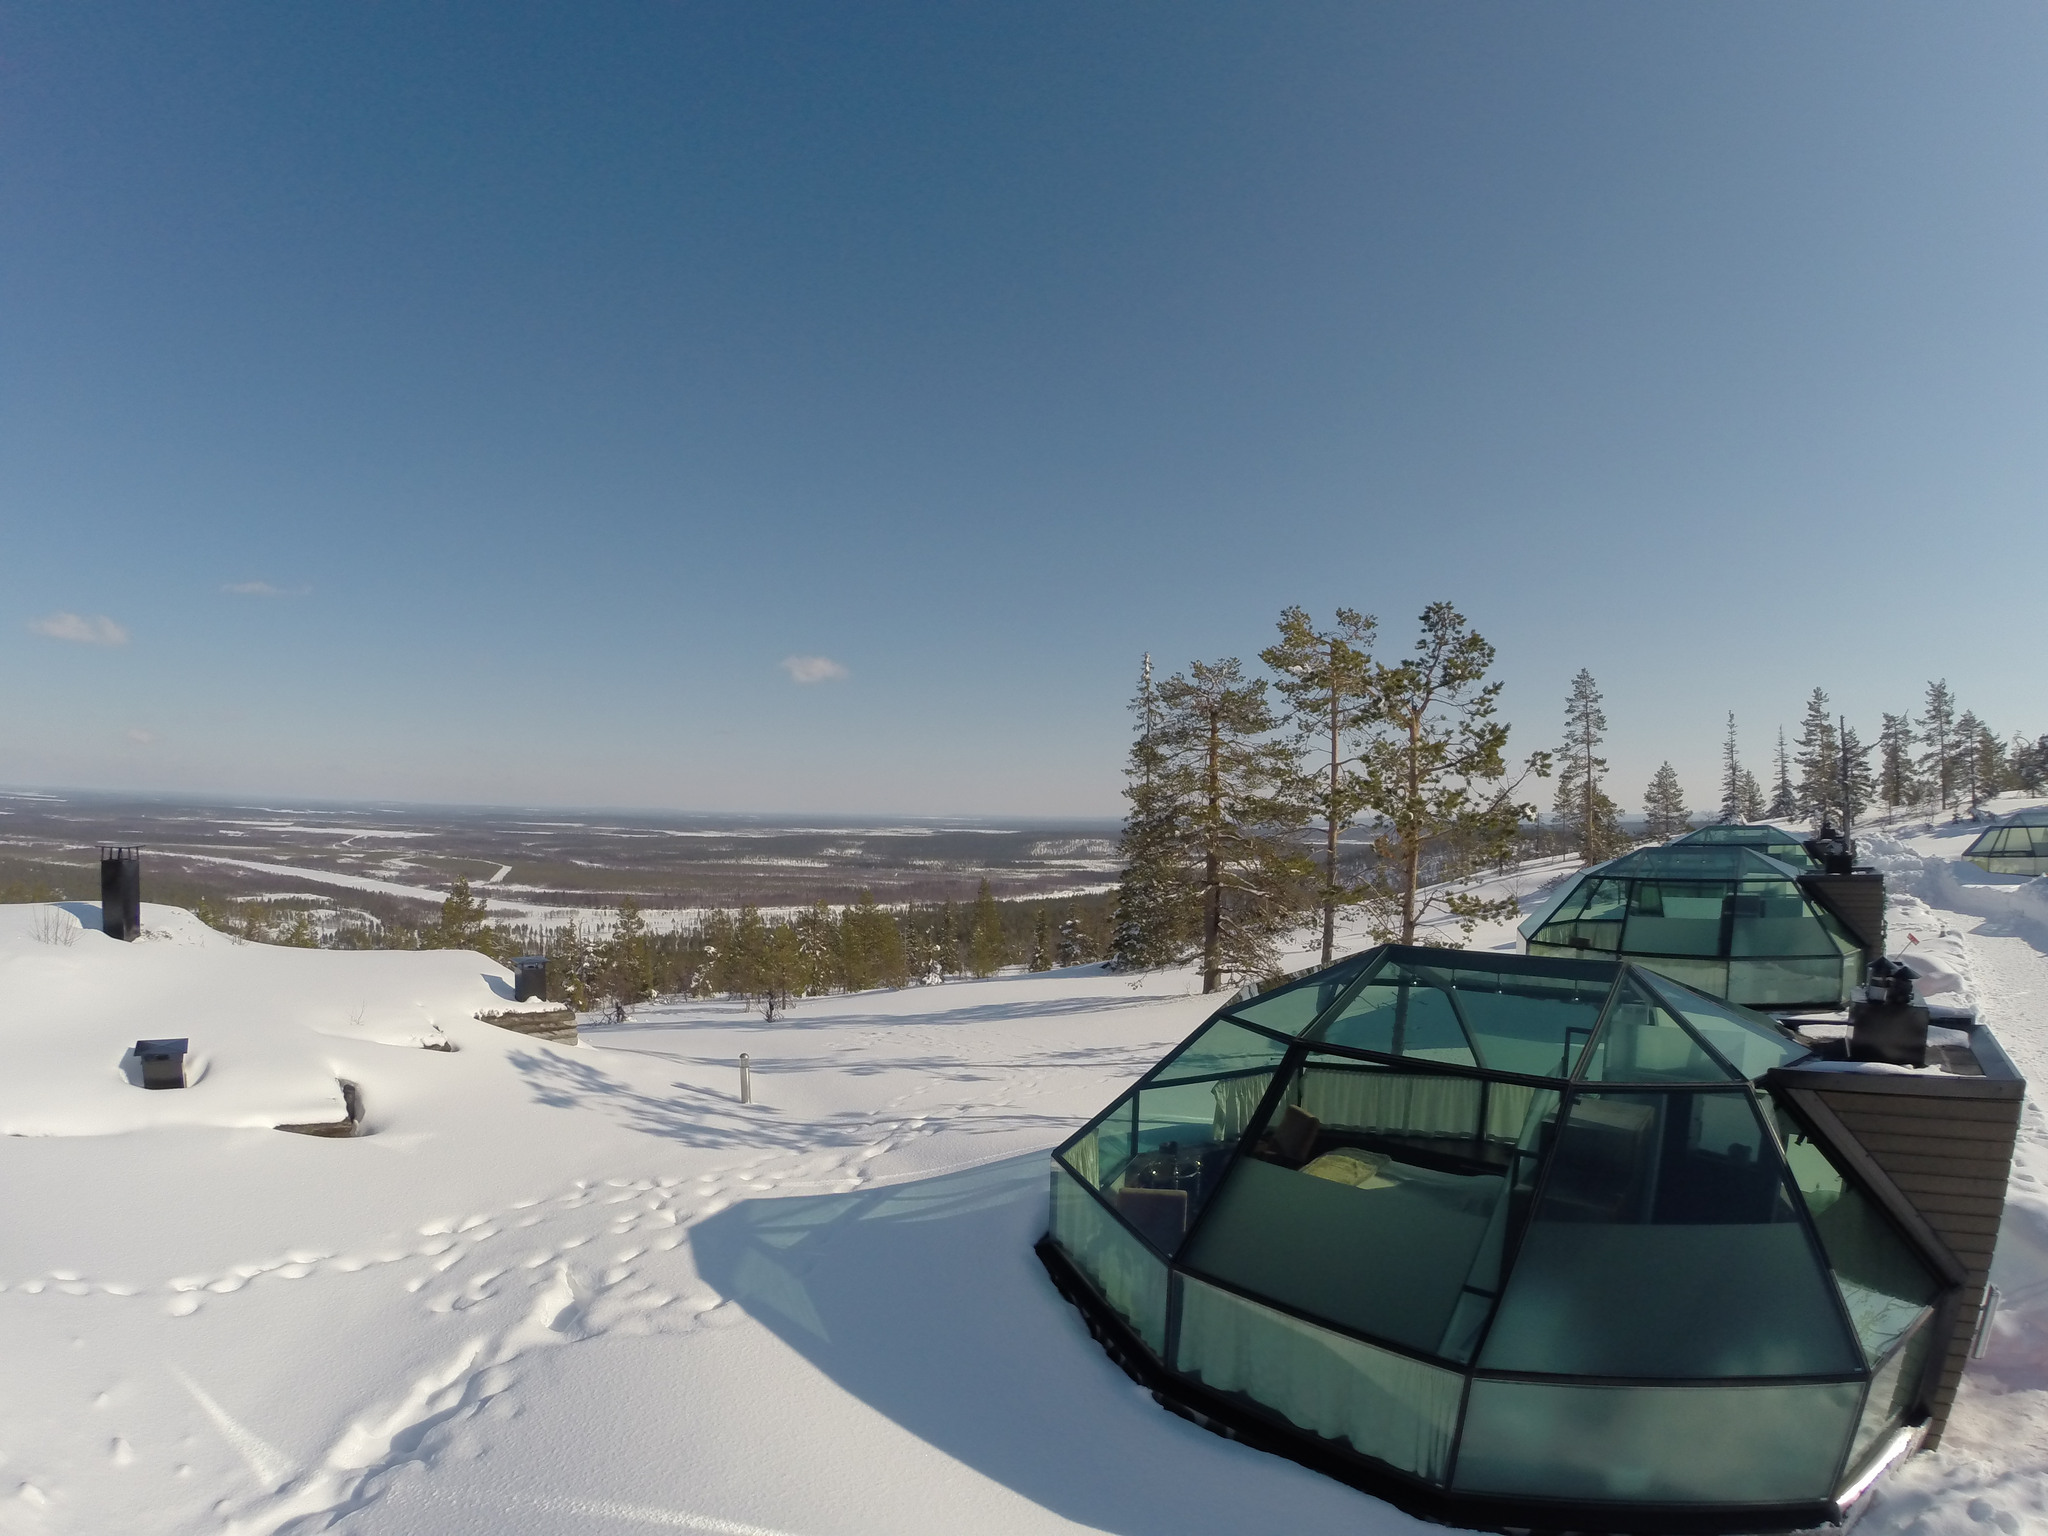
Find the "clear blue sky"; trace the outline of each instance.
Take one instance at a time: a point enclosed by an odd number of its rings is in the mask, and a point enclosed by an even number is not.
[[[0,12],[0,783],[208,792],[749,810],[1114,815],[1136,664],[1256,653],[1284,604],[1374,611],[1402,649],[1425,602],[1449,597],[1498,645],[1518,749],[1555,744],[1569,677],[1587,665],[1605,688],[1617,792],[1630,805],[1664,756],[1708,805],[1724,713],[1737,712],[1753,765],[1817,683],[1866,731],[1940,675],[2000,730],[2048,731],[2040,640],[2048,551],[2048,12],[2036,5],[1509,5],[61,4]]]

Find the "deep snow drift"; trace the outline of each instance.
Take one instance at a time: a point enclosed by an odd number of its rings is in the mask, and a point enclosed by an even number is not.
[[[729,1002],[651,1006],[562,1048],[474,1022],[509,996],[509,975],[476,955],[299,951],[232,942],[170,908],[145,908],[149,938],[122,946],[95,932],[97,909],[0,908],[0,1151],[11,1199],[0,1233],[0,1530],[26,1532],[608,1532],[645,1528],[813,1536],[847,1533],[1428,1529],[1343,1485],[1206,1434],[1159,1409],[1106,1360],[1029,1253],[1045,1219],[1046,1151],[1212,1011],[1185,971],[1124,979],[1089,969],[807,1001],[771,1027]],[[1861,1531],[2014,1532],[2048,1523],[2048,1127],[2030,1104],[1995,1279],[2006,1298],[1987,1357],[1971,1372],[1945,1448],[1894,1477]],[[1943,960],[2030,1077],[2048,1076],[2048,940],[2002,917],[1945,907],[1959,835],[1937,827],[1896,841],[1894,937]],[[138,1037],[189,1035],[199,1071],[182,1094],[133,1087],[123,1055]],[[323,1141],[267,1128],[339,1114],[339,1079],[361,1085],[368,1135]],[[755,1105],[737,1103],[739,1052],[753,1058]],[[1506,925],[1474,935],[1475,948],[1513,945]],[[1529,897],[1562,865],[1515,877]]]

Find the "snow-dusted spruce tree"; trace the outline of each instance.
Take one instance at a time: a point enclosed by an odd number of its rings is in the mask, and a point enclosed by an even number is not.
[[[1032,972],[1043,972],[1053,968],[1051,929],[1049,915],[1043,907],[1035,910],[1033,918],[1032,943],[1031,953],[1027,968]]]
[[[1798,815],[1798,800],[1790,769],[1790,758],[1782,725],[1778,731],[1774,762],[1774,783],[1772,793],[1762,819],[1792,819]]]
[[[1448,602],[1437,602],[1424,610],[1416,651],[1398,666],[1374,665],[1374,691],[1380,704],[1381,726],[1362,758],[1367,808],[1377,814],[1379,831],[1373,846],[1377,863],[1360,889],[1375,937],[1414,944],[1421,920],[1433,909],[1450,914],[1464,937],[1482,920],[1510,917],[1518,906],[1512,898],[1486,900],[1456,885],[1501,860],[1536,807],[1512,799],[1528,776],[1549,776],[1549,753],[1532,753],[1518,779],[1508,784],[1505,751],[1510,727],[1494,718],[1501,684],[1484,682],[1497,653]]]
[[[1817,828],[1824,822],[1840,818],[1838,783],[1840,771],[1835,721],[1828,709],[1828,696],[1817,686],[1810,694],[1802,726],[1796,760],[1800,773],[1797,790],[1799,814]]]
[[[1063,968],[1081,964],[1090,958],[1088,940],[1077,910],[1070,905],[1067,916],[1058,925],[1054,962],[1057,967]]]
[[[1693,830],[1684,802],[1684,795],[1673,766],[1667,759],[1658,769],[1645,792],[1646,832],[1651,841],[1661,843]]]
[[[1564,742],[1556,756],[1557,778],[1554,802],[1554,818],[1571,839],[1584,865],[1602,862],[1626,847],[1618,806],[1602,788],[1608,765],[1599,752],[1607,726],[1601,696],[1591,672],[1583,667],[1576,675],[1566,702]]]
[[[1318,632],[1305,610],[1289,606],[1279,619],[1280,640],[1259,654],[1276,675],[1275,686],[1287,702],[1287,720],[1305,764],[1298,796],[1322,827],[1324,838],[1322,878],[1318,897],[1322,918],[1322,961],[1327,965],[1334,957],[1336,913],[1356,897],[1341,881],[1338,850],[1341,833],[1353,825],[1365,805],[1363,780],[1355,766],[1365,732],[1375,720],[1371,648],[1377,628],[1374,618],[1340,607],[1333,629]]]
[[[1307,817],[1295,792],[1295,764],[1289,743],[1273,736],[1279,723],[1266,697],[1266,681],[1246,678],[1238,660],[1230,658],[1213,663],[1194,663],[1186,674],[1175,674],[1158,687],[1160,722],[1158,736],[1165,772],[1161,782],[1173,798],[1199,906],[1199,945],[1204,993],[1219,990],[1226,975],[1257,979],[1273,973],[1280,934],[1292,924],[1313,871],[1295,835]]]
[[[1858,735],[1844,720],[1838,720],[1836,730],[1838,767],[1834,787],[1835,804],[1840,816],[1840,828],[1846,835],[1876,798],[1877,786],[1870,764],[1870,747],[1862,744]]]
[[[1877,794],[1889,813],[1895,813],[1900,807],[1914,803],[1920,798],[1921,788],[1917,777],[1912,753],[1916,738],[1909,715],[1884,713],[1878,743]]]
[[[1957,759],[1955,749],[1956,708],[1954,695],[1944,680],[1928,682],[1919,725],[1919,739],[1926,750],[1918,762],[1922,776],[1941,808],[1946,809],[1955,803]]]
[[[1159,735],[1160,709],[1149,653],[1143,660],[1139,689],[1130,706],[1136,718],[1136,734],[1127,760],[1125,794],[1129,807],[1119,844],[1123,867],[1116,893],[1109,958],[1110,968],[1121,971],[1144,970],[1178,963],[1192,950],[1198,917],[1185,830],[1178,818],[1182,797],[1168,781],[1174,771],[1166,761]]]
[[[2013,780],[2016,788],[2027,795],[2041,795],[2048,787],[2048,734],[2030,742],[2022,735],[2016,734],[2011,747],[2010,756]]]
[[[1767,803],[1761,786],[1753,772],[1745,768],[1742,772],[1740,790],[1741,814],[1744,822],[1755,823],[1764,819]]]
[[[1753,777],[1742,767],[1739,757],[1736,719],[1732,710],[1727,717],[1727,728],[1724,740],[1721,800],[1716,820],[1724,825],[1746,821],[1746,781],[1753,782]]]
[[[980,880],[969,937],[969,970],[977,977],[993,976],[1009,959],[1000,913],[988,879]]]

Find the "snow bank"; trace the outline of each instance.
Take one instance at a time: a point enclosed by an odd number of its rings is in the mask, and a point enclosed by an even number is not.
[[[61,906],[0,906],[0,1119],[0,1135],[91,1137],[165,1126],[253,1128],[336,1121],[345,1115],[340,1079],[360,1072],[336,1050],[344,1043],[412,1047],[448,1044],[443,1020],[469,1019],[482,1008],[512,1007],[510,974],[481,956],[459,951],[366,953],[287,948],[242,942],[214,931],[180,908],[145,905],[143,938],[124,944],[100,933],[97,906],[75,902]],[[144,1091],[132,1049],[138,1039],[189,1038],[185,1090]]]

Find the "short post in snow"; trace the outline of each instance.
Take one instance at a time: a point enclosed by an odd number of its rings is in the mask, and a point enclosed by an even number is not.
[[[749,1054],[742,1052],[739,1057],[740,1085],[740,1103],[745,1104],[752,1104]]]

